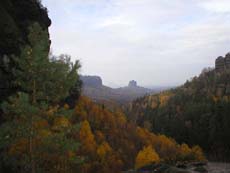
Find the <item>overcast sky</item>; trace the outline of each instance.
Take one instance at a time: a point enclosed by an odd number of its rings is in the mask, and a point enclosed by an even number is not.
[[[127,85],[128,81],[134,79],[142,86],[177,85],[184,83],[188,79],[199,74],[204,67],[213,67],[215,58],[220,55],[224,55],[230,51],[230,0],[43,0],[43,3],[48,9],[52,24],[50,31],[52,43],[52,49],[54,54],[66,53],[71,55],[73,59],[80,59],[82,66],[81,73],[89,75],[98,75],[102,77],[104,84],[115,87]]]

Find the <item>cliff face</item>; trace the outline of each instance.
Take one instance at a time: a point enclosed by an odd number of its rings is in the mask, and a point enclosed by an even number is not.
[[[1,79],[0,88],[0,102],[7,97],[16,91],[16,88],[12,88],[12,86],[10,86],[10,82],[13,80],[12,69],[17,68],[15,63],[12,60],[11,56],[14,55],[18,57],[20,54],[20,50],[24,45],[28,44],[27,36],[28,34],[28,29],[33,23],[37,22],[44,30],[48,30],[48,28],[51,24],[51,21],[48,16],[46,8],[44,8],[38,0],[1,0],[0,3],[0,81]],[[6,55],[8,57],[9,65],[6,70],[6,66],[5,68]],[[49,39],[49,35],[47,33],[47,39]]]
[[[137,82],[133,80],[129,82],[128,86],[131,87],[137,87]]]
[[[102,87],[102,79],[98,76],[82,76],[80,77],[82,81],[84,86],[95,87]]]
[[[230,53],[228,53],[228,55],[227,53],[225,57],[223,57],[221,56],[216,59],[215,64],[215,68],[217,72],[222,72],[226,70],[230,69]]]
[[[41,5],[39,1],[35,0],[1,0],[0,3],[0,12],[1,10],[0,17],[0,56],[12,54],[18,54],[20,51],[20,46],[27,43],[27,40],[28,28],[32,23],[37,22],[41,25],[43,29],[47,29],[51,24],[51,20],[48,17],[47,10]]]

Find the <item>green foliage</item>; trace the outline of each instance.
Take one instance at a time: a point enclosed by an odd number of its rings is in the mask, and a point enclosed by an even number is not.
[[[224,71],[221,73],[217,73],[213,70],[206,70],[198,77],[194,77],[191,81],[187,81],[184,85],[173,90],[150,96],[144,97],[134,102],[130,114],[138,115],[137,122],[139,125],[143,126],[145,121],[151,122],[153,132],[165,134],[174,138],[181,143],[185,142],[191,145],[199,145],[209,154],[211,159],[221,160],[229,160],[230,146],[230,138],[229,134],[230,130],[229,126],[230,122],[230,94],[229,90],[230,86],[230,71]],[[161,100],[168,95],[169,99],[165,103],[165,105],[161,106]]]
[[[161,162],[173,164],[179,161],[201,161],[205,160],[204,154],[198,146],[195,148],[191,148],[186,145],[186,150],[181,150],[181,147],[175,140],[164,135],[157,135],[144,128],[138,127],[134,123],[127,121],[125,114],[117,110],[115,111],[109,111],[105,106],[104,108],[99,105],[97,105],[92,101],[85,97],[80,97],[76,105],[72,122],[81,123],[80,131],[77,133],[76,137],[80,139],[81,145],[78,151],[81,155],[85,157],[85,161],[81,166],[82,172],[92,173],[103,172],[105,173],[110,172],[116,173],[125,170],[133,169],[136,162],[136,167],[140,167],[153,162]]]
[[[21,48],[28,44],[28,39],[29,27],[34,23],[39,23],[40,26],[42,26],[43,30],[48,30],[48,28],[51,23],[50,19],[48,17],[47,10],[41,5],[39,1],[35,0],[31,1],[32,0],[22,0],[18,1],[14,0],[1,0],[0,3],[0,39],[0,81],[1,79],[0,88],[0,103],[5,99],[11,95],[15,94],[20,89],[13,85],[12,86],[12,81],[14,81],[14,76],[13,74],[14,70],[18,68],[16,63],[14,62],[13,57],[20,57],[21,52]],[[49,35],[47,31],[46,40],[49,41]]]
[[[47,38],[48,32],[42,29],[38,23],[34,23],[29,29],[28,42],[30,43],[22,48],[20,57],[12,56],[14,62],[18,67],[10,70],[15,79],[10,84],[23,91],[5,101],[2,105],[4,123],[0,125],[1,130],[0,135],[1,156],[4,162],[0,162],[5,166],[11,168],[15,171],[32,172],[52,172],[68,172],[72,170],[72,167],[76,167],[82,160],[76,154],[79,144],[73,137],[73,133],[76,133],[76,125],[73,126],[70,120],[73,112],[66,107],[60,109],[58,105],[53,111],[51,105],[56,105],[62,102],[72,91],[80,93],[80,85],[75,85],[79,82],[78,71],[80,67],[79,62],[71,63],[70,56],[65,55],[58,58],[49,59],[49,41]],[[50,114],[46,112],[51,112]]]
[[[61,169],[69,170],[73,166],[77,164],[81,163],[81,159],[75,154],[69,155],[69,153],[75,153],[79,146],[79,142],[71,136],[78,131],[79,125],[70,125],[58,132],[53,126],[54,119],[61,117],[62,113],[64,118],[66,114],[70,114],[67,120],[71,119],[71,115],[69,110],[64,111],[64,109],[57,110],[52,116],[51,120],[46,116],[47,109],[41,109],[46,107],[44,106],[35,106],[30,103],[29,96],[23,93],[19,93],[17,97],[13,97],[9,99],[9,102],[6,102],[2,105],[4,112],[5,119],[8,121],[0,126],[0,148],[3,152],[2,154],[4,162],[4,165],[10,166],[14,171],[22,170],[26,172],[31,172],[33,168],[35,172],[40,171],[50,170],[52,166],[57,166],[63,163],[60,162],[65,161],[65,168]],[[56,169],[52,167],[53,171]],[[58,172],[58,168],[56,168],[57,173]],[[32,168],[33,163],[35,166]],[[48,165],[44,163],[50,163]]]
[[[30,93],[31,97],[30,99],[35,102],[40,101],[45,101],[48,103],[56,103],[61,100],[66,98],[71,90],[75,85],[79,79],[77,71],[80,67],[78,60],[73,64],[70,60],[70,56],[65,55],[58,58],[52,58],[50,61],[48,57],[49,49],[49,42],[46,38],[47,32],[43,30],[36,22],[35,24],[30,27],[30,32],[28,38],[30,45],[28,45],[22,49],[20,58],[14,58],[19,68],[14,73],[16,79],[14,82],[15,85],[21,88],[21,90],[25,92]]]
[[[69,94],[69,99],[73,99],[70,101],[74,102],[73,104],[75,105],[75,102],[77,100],[80,95],[81,89],[81,83],[80,78],[77,72],[78,72],[79,68],[81,67],[79,61],[75,61],[75,63],[71,63],[71,58],[69,55],[65,55],[63,54],[58,57],[52,56],[51,59],[51,65],[50,70],[51,75],[49,80],[51,85],[47,90],[48,94],[54,97],[57,96],[56,92],[61,94],[58,94],[59,98],[60,99],[58,100],[66,98]],[[53,85],[55,85],[55,90],[52,89]],[[55,99],[50,99],[53,100]]]

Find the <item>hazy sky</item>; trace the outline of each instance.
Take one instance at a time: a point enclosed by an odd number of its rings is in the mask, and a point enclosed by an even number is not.
[[[217,56],[226,54],[230,49],[230,0],[43,0],[43,4],[48,8],[50,18],[52,19],[52,25],[50,31],[52,42],[52,49],[54,54],[66,53],[71,55],[73,59],[80,59],[82,66],[81,74],[98,75],[103,78],[103,83],[110,86],[122,86],[127,85],[128,81],[132,79],[136,80],[139,85],[147,86],[150,85],[176,85],[181,84],[192,77],[199,74],[204,67],[214,66],[214,61]]]

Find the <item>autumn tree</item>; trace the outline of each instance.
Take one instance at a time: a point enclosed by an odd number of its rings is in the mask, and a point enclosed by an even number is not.
[[[80,163],[81,159],[75,154],[79,146],[79,142],[71,136],[78,131],[78,126],[71,124],[68,117],[71,115],[71,112],[61,109],[57,109],[53,114],[52,117],[48,117],[49,108],[45,106],[39,108],[31,104],[30,103],[28,94],[19,93],[17,97],[12,97],[9,102],[3,103],[4,116],[8,121],[0,127],[0,147],[4,152],[4,158],[6,165],[10,165],[14,171],[15,170],[19,169],[26,172],[32,172],[32,168],[36,172],[48,170],[53,166],[52,170],[56,172],[68,172],[76,164]],[[31,125],[31,116],[33,116],[33,122]],[[65,113],[69,115],[67,118]],[[33,128],[32,134],[31,132],[31,128]]]
[[[86,120],[81,123],[81,127],[79,133],[79,138],[82,144],[81,147],[81,151],[85,154],[91,154],[91,155],[96,152],[96,143],[94,138],[94,134],[92,133],[90,125],[88,121]]]
[[[108,143],[104,141],[105,142],[103,142],[99,145],[97,149],[97,153],[99,157],[103,162],[105,158],[106,160],[106,155],[108,155],[112,150],[112,149]]]
[[[139,152],[136,158],[135,168],[137,169],[149,164],[156,163],[158,163],[160,160],[159,156],[156,152],[152,147],[153,146],[147,146],[149,147],[145,147],[140,151]]]
[[[206,161],[206,159],[204,155],[203,150],[201,148],[201,146],[200,148],[197,144],[196,146],[193,146],[191,150],[193,150],[190,152],[192,152],[194,159],[195,160],[202,161]]]

